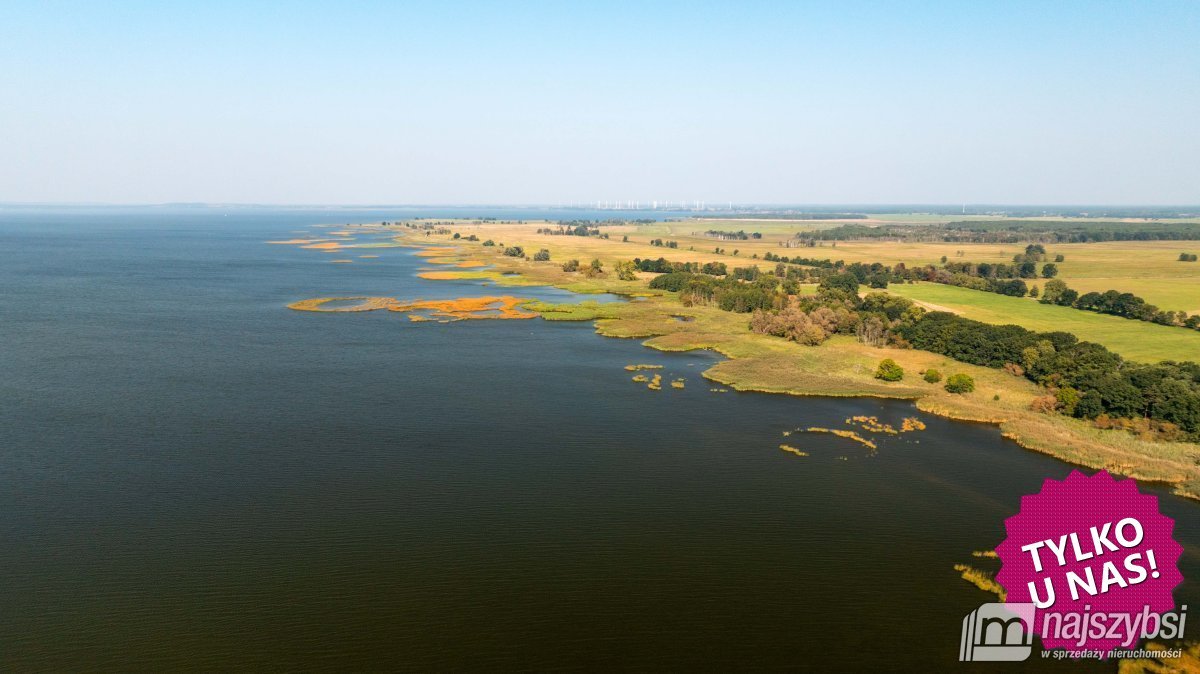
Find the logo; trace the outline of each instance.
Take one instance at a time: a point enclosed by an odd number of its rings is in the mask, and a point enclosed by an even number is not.
[[[985,603],[963,619],[960,646],[960,661],[1022,661],[1028,658],[1032,651],[1035,606],[1031,603]]]

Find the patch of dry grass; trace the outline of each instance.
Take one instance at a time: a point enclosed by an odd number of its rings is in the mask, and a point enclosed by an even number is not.
[[[973,584],[980,589],[994,594],[1003,602],[1006,598],[1006,593],[1001,585],[995,581],[993,574],[964,564],[955,564],[954,569],[960,573],[962,578]]]

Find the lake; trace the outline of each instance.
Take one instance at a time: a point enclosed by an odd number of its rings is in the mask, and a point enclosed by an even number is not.
[[[1063,479],[1072,467],[1002,439],[997,429],[918,413],[910,402],[716,393],[699,374],[719,357],[707,352],[667,354],[595,334],[590,324],[531,321],[413,323],[394,313],[323,314],[290,311],[285,304],[309,297],[370,294],[420,300],[505,293],[571,302],[567,291],[418,280],[422,260],[403,247],[370,250],[380,258],[330,265],[331,254],[263,242],[302,236],[314,226],[429,216],[547,217],[540,211],[133,208],[30,209],[0,209],[0,338],[5,348],[0,387],[0,668],[8,670],[312,669],[317,670],[571,669],[940,670],[956,668],[961,620],[990,596],[960,579],[953,567],[1003,540],[1003,522],[1045,478]],[[809,426],[838,426],[851,415],[874,415],[893,425],[914,414],[929,424],[927,431],[879,438],[876,454],[839,437],[782,432]],[[1200,601],[1199,504],[1163,495],[1185,549],[1180,604]],[[649,391],[622,368],[631,363],[662,363],[664,379],[686,378],[685,390]],[[1025,667],[1080,670],[1081,665],[1030,660]],[[783,441],[811,454],[801,458],[777,449]],[[605,213],[570,212],[550,217],[610,217]]]

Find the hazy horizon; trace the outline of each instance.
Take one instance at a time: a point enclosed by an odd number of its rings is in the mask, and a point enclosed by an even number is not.
[[[1132,4],[1022,2],[949,8],[933,3],[745,3],[696,7],[688,3],[435,4],[328,6],[317,3],[214,3],[197,8],[124,2],[106,6],[19,2],[0,6],[0,203],[150,205],[185,203],[264,205],[541,205],[652,200],[771,205],[1183,205],[1200,203],[1200,51],[1200,3],[1162,1]]]

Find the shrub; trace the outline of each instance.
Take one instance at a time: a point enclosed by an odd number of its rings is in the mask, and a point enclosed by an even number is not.
[[[488,239],[481,244],[484,246],[490,247],[496,245],[494,241],[490,239]]]
[[[975,385],[973,378],[967,374],[960,373],[948,376],[944,387],[947,392],[959,394],[973,392]]]
[[[1057,391],[1055,398],[1058,405],[1062,410],[1064,414],[1073,415],[1081,397],[1079,391],[1069,386],[1064,386]]]
[[[923,377],[925,382],[933,384],[941,381],[942,377],[941,373],[935,369],[930,369],[925,371]]]
[[[902,368],[892,359],[888,358],[880,362],[875,373],[875,378],[887,381],[899,381],[903,378],[904,372]]]
[[[550,261],[550,252],[546,249],[541,249],[533,257],[534,261]]]
[[[1030,410],[1045,414],[1052,413],[1058,409],[1058,399],[1053,395],[1043,395],[1034,398],[1030,405]]]
[[[622,261],[617,263],[616,268],[618,279],[624,281],[633,281],[637,280],[637,266],[631,261]]]
[[[520,246],[514,246],[505,248],[504,255],[514,257],[524,257],[524,249]]]
[[[1023,377],[1025,374],[1025,370],[1022,366],[1015,363],[1008,362],[1004,364],[1003,369],[1006,373],[1019,377]]]
[[[593,259],[588,267],[585,271],[585,275],[590,278],[598,276],[603,274],[603,270],[601,262],[597,259]]]

